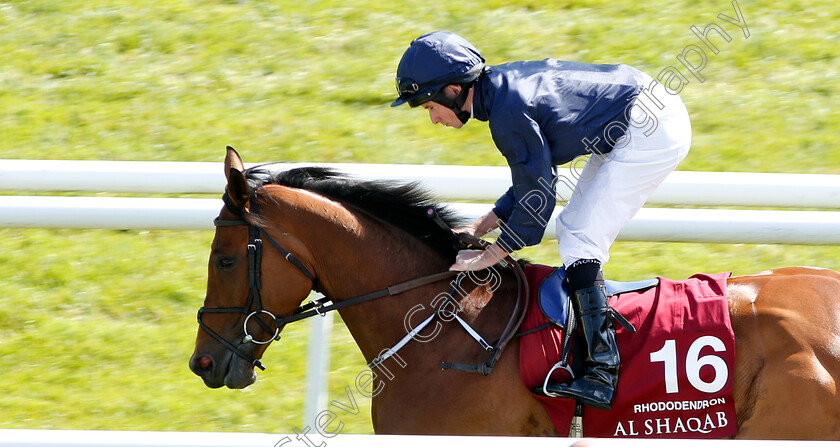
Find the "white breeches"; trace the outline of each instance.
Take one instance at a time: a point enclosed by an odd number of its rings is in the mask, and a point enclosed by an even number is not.
[[[556,231],[560,256],[565,266],[579,259],[597,259],[604,265],[609,259],[609,249],[623,226],[627,224],[642,206],[650,195],[687,155],[691,141],[691,126],[686,108],[678,95],[668,93],[662,85],[647,77],[646,88],[636,99],[630,110],[630,121],[624,136],[618,140],[610,153],[602,155],[592,154],[581,172],[572,196],[557,218]]]

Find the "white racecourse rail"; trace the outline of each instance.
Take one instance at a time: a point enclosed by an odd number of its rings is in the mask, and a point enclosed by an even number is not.
[[[751,243],[840,244],[840,211],[727,210],[644,208],[620,233],[619,240]],[[225,185],[221,163],[73,161],[45,160],[0,160],[0,191],[65,191],[153,193],[221,193]],[[107,228],[114,229],[211,229],[213,219],[221,207],[219,199],[10,196],[0,196],[0,226],[13,227]],[[736,173],[675,171],[649,200],[650,204],[672,205],[806,207],[840,209],[840,175]],[[308,165],[331,167],[363,179],[417,181],[439,199],[496,200],[510,185],[509,170],[504,167],[281,163],[272,167],[279,170]],[[457,203],[449,205],[473,219],[486,212],[491,205]],[[572,181],[558,181],[558,197],[569,198]],[[546,231],[546,237],[554,237],[553,218]]]
[[[0,429],[0,447],[139,447],[143,446],[156,447],[374,447],[521,447],[560,447],[564,446],[595,447],[669,447],[675,445],[682,447],[782,447],[787,446],[806,447],[821,447],[838,444],[818,441],[685,440],[651,439],[580,439],[493,437],[435,436],[355,435],[341,434],[326,438],[310,433],[288,434],[180,432],[81,431],[57,430],[18,430]]]
[[[644,208],[620,231],[619,240],[686,242],[819,244],[840,245],[840,211],[794,211]],[[221,199],[82,197],[0,196],[0,227],[37,228],[171,229],[176,230],[208,230],[213,228],[212,222],[223,206]],[[492,205],[483,204],[449,203],[449,207],[471,220],[492,209]],[[553,217],[546,228],[546,238],[555,237]]]
[[[72,191],[150,193],[221,193],[225,183],[222,164],[209,162],[146,162],[0,159],[0,191]],[[840,175],[674,171],[647,202],[653,204],[672,205],[749,206],[835,208],[840,210]],[[321,166],[333,168],[360,178],[374,180],[418,181],[438,198],[465,200],[495,200],[510,187],[510,171],[504,167],[381,164],[279,163],[275,163],[275,169],[282,170],[305,166]],[[570,196],[571,175],[560,170],[559,175],[570,180],[557,182],[557,194],[565,199]]]

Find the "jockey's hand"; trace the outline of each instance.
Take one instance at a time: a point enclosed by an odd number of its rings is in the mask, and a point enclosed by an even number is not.
[[[498,263],[509,254],[497,244],[493,244],[485,250],[481,251],[477,250],[462,250],[458,252],[455,263],[448,269],[454,271],[479,271],[490,267]]]
[[[456,234],[466,234],[471,236],[480,237],[475,234],[476,233],[476,229],[472,226],[463,226],[465,227],[461,227],[453,229],[452,228],[452,232]]]
[[[492,210],[467,226],[452,230],[456,233],[466,233],[473,236],[482,237],[499,226],[499,220],[495,213]]]

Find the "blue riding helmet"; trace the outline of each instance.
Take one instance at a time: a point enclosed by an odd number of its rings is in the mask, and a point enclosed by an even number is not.
[[[466,85],[474,82],[482,73],[485,60],[474,46],[459,35],[444,31],[438,31],[425,34],[412,41],[399,63],[396,75],[396,85],[399,96],[390,106],[395,107],[407,102],[411,108],[432,100],[453,109],[462,121],[466,122],[460,110],[466,99],[467,91],[454,100],[445,97],[443,90],[447,85],[456,84]]]

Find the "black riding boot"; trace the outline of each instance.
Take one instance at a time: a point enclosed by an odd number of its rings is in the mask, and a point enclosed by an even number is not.
[[[579,310],[579,319],[586,344],[585,374],[568,385],[549,385],[545,388],[553,395],[575,399],[591,407],[607,410],[611,408],[618,379],[620,360],[619,353],[615,339],[615,329],[612,322],[612,315],[608,304],[605,287],[601,284],[574,292],[575,305]]]

